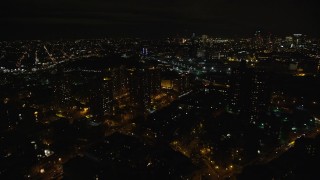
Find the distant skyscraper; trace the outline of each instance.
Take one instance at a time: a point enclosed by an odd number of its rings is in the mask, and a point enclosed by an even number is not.
[[[100,116],[107,115],[113,115],[115,112],[115,97],[118,96],[122,95],[123,92],[122,87],[123,83],[121,78],[122,74],[120,72],[119,68],[108,68],[102,71],[99,75],[98,73],[97,81],[91,84],[90,89],[91,87],[90,94],[90,108],[93,114],[96,115]]]
[[[109,73],[111,72],[105,72],[107,73],[103,76],[102,87],[102,103],[104,115],[112,115],[114,111],[113,112],[114,106],[114,98],[113,100],[114,91],[113,80],[110,74]]]
[[[244,115],[249,118],[250,122],[255,124],[259,118],[259,114],[266,109],[270,99],[270,92],[268,84],[268,77],[266,73],[262,70],[258,69],[251,69],[247,68],[244,60],[240,66],[240,67],[234,70],[231,82],[230,95],[230,100],[229,107],[231,111],[235,113]]]
[[[191,42],[189,49],[189,57],[194,58],[198,57],[197,56],[197,50],[196,37],[194,32],[190,40]]]
[[[141,56],[147,56],[149,54],[148,49],[149,48],[143,47],[142,50],[141,54],[143,55]]]
[[[161,80],[159,68],[151,67],[150,68],[138,69],[130,69],[129,72],[129,89],[132,103],[133,103],[145,109],[149,109],[151,106],[151,100],[152,96],[157,94],[160,91],[161,87]]]
[[[190,91],[191,85],[191,78],[190,74],[181,74],[176,81],[177,89],[180,94],[182,94],[188,91],[189,89]]]
[[[260,119],[260,113],[266,110],[270,100],[271,96],[271,92],[270,88],[268,84],[268,76],[266,72],[264,70],[260,69],[255,69],[251,77],[251,81],[252,85],[250,86],[252,87],[250,95],[251,95],[250,100],[250,108],[249,112],[250,116],[250,121],[254,123]]]
[[[161,82],[160,69],[153,67],[152,67],[148,69],[147,68],[146,75],[148,85],[146,86],[150,86],[150,91],[151,95],[155,95],[160,91],[161,87]]]
[[[148,86],[148,83],[146,78],[145,71],[144,69],[130,69],[129,72],[129,89],[131,101],[134,105],[144,109],[149,106],[151,101],[150,86]]]
[[[297,49],[303,48],[305,44],[305,36],[301,34],[293,34],[293,47],[295,47]]]
[[[206,44],[208,41],[208,35],[202,35],[201,40],[202,44]]]
[[[263,45],[264,44],[263,39],[261,32],[262,31],[256,31],[255,34],[254,40],[254,44],[256,49],[260,49]]]
[[[70,107],[71,99],[72,101],[71,90],[71,84],[69,75],[64,72],[60,72],[62,71],[58,72],[59,80],[55,83],[57,83],[55,87],[55,95],[57,98],[59,106],[63,108]]]
[[[126,93],[128,84],[127,76],[126,71],[124,67],[118,67],[110,69],[110,76],[112,77],[113,89],[113,96],[115,97],[120,96]]]

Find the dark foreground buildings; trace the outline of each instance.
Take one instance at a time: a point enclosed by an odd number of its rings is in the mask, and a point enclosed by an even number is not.
[[[0,179],[7,179],[166,179],[314,179],[319,168],[311,165],[319,160],[319,150],[318,143],[320,108],[319,88],[319,41],[299,35],[284,37],[265,36],[257,32],[253,38],[213,38],[205,35],[191,39],[186,37],[168,38],[164,40],[142,40],[137,38],[81,40],[73,41],[34,41],[0,42]]]

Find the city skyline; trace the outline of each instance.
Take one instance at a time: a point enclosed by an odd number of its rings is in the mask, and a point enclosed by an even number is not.
[[[140,0],[135,1],[121,0],[5,0],[0,7],[0,179],[55,179],[59,180],[82,179],[121,179],[225,180],[319,179],[319,166],[315,166],[320,160],[320,45],[319,12],[315,0],[306,1],[292,0],[202,0],[196,1],[186,0],[162,1]]]

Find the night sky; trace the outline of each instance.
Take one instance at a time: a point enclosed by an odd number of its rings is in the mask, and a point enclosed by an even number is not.
[[[316,0],[193,0],[133,0],[39,0],[4,0],[0,6],[0,39],[30,39],[41,38],[108,37],[116,36],[121,37],[157,37],[181,35],[187,35],[192,33],[213,35],[220,36],[253,35],[256,29],[266,33],[284,35],[294,33],[305,33],[314,36],[319,36],[319,21],[320,14]]]

